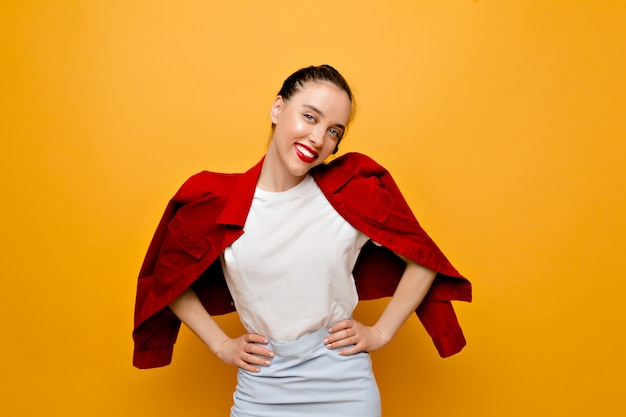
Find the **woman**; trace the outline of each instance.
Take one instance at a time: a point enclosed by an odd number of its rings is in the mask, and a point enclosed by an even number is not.
[[[389,174],[372,160],[360,154],[349,154],[325,165],[326,159],[336,152],[354,113],[353,97],[347,82],[334,68],[326,65],[299,69],[286,80],[271,106],[272,136],[264,159],[245,174],[201,173],[191,178],[171,201],[152,242],[139,279],[135,321],[135,365],[141,368],[169,364],[177,327],[182,320],[223,362],[238,367],[238,380],[231,417],[272,416],[380,416],[380,401],[368,353],[386,345],[416,308],[443,357],[458,352],[465,342],[449,302],[453,299],[471,300],[471,286],[450,264],[418,224]],[[374,298],[393,296],[376,323],[370,327],[351,318],[358,299]],[[230,297],[248,333],[231,339],[210,316],[231,311]]]

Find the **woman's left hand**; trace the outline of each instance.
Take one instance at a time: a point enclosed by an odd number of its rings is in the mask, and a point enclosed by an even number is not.
[[[355,320],[344,320],[333,325],[329,329],[330,334],[323,342],[327,348],[332,349],[347,347],[349,348],[339,350],[339,355],[352,355],[364,351],[371,352],[379,349],[387,343],[382,334],[377,328],[367,326]]]

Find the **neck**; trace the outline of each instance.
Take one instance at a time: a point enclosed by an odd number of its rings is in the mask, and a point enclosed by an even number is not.
[[[271,192],[281,192],[286,191],[296,186],[305,178],[306,174],[299,176],[295,176],[282,166],[279,161],[276,161],[272,153],[268,152],[264,159],[260,175],[257,184],[257,186],[263,190]]]

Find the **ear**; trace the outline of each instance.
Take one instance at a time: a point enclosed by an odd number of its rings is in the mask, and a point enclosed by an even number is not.
[[[280,113],[284,107],[285,104],[283,99],[280,95],[275,98],[275,99],[271,107],[270,113],[272,124],[276,124]]]

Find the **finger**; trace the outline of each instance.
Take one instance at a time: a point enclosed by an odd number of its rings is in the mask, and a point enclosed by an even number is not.
[[[246,353],[242,355],[242,360],[247,363],[252,365],[269,366],[272,362],[266,357],[256,355],[254,354]]]
[[[259,334],[255,333],[249,333],[245,335],[244,340],[249,343],[255,343],[266,344],[269,342],[267,338]]]
[[[271,350],[260,345],[256,344],[247,344],[246,348],[244,349],[247,353],[255,355],[258,355],[266,358],[270,358],[274,357],[274,352]]]
[[[357,336],[348,336],[350,337],[341,338],[334,340],[329,340],[329,342],[325,344],[327,348],[332,349],[340,348],[348,346],[355,345],[358,343],[359,339]]]
[[[269,349],[263,346],[269,343],[269,340],[265,337],[261,335],[255,333],[245,334],[244,341],[247,342],[243,349],[247,353],[259,355],[266,357],[274,357],[274,353]]]
[[[344,320],[335,324],[328,329],[329,333],[335,333],[344,330],[352,328],[354,324],[352,320]]]
[[[362,351],[363,350],[355,345],[349,348],[345,349],[342,349],[338,351],[339,355],[344,356],[348,356],[356,354],[362,352]]]
[[[338,330],[334,333],[330,334],[324,341],[324,344],[333,343],[335,343],[339,341],[357,336],[356,330],[353,328],[346,328],[348,329]]]
[[[260,372],[260,368],[244,361],[242,360],[238,365],[238,367],[244,370],[249,372],[256,373]]]

